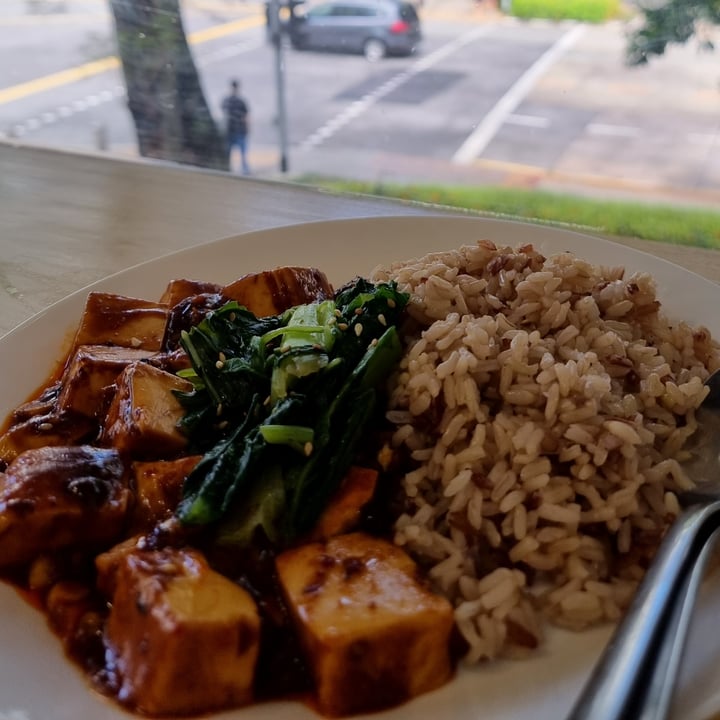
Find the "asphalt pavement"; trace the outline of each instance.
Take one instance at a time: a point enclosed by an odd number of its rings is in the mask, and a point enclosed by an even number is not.
[[[459,163],[453,159],[424,158],[393,152],[376,152],[315,148],[311,153],[295,149],[291,160],[291,178],[310,173],[337,175],[337,168],[353,167],[353,177],[371,182],[417,183],[422,182],[519,187],[600,197],[720,208],[720,70],[716,55],[699,53],[692,43],[672,50],[643,68],[628,68],[623,61],[628,26],[618,20],[601,25],[584,27],[583,37],[535,78],[532,85],[499,126],[481,154],[470,162]],[[425,0],[419,9],[425,21],[471,24],[501,23],[522,25],[523,21],[505,17],[492,0]],[[567,117],[574,113],[578,120],[577,138],[567,138],[572,129]],[[558,130],[553,140],[553,112],[563,112],[564,123],[554,123]],[[524,148],[528,161],[517,161]],[[504,160],[512,149],[513,161]]]

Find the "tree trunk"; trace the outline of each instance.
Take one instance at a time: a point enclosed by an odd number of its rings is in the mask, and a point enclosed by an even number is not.
[[[178,0],[109,0],[116,24],[118,46],[127,89],[128,105],[135,124],[140,154],[147,157],[224,170],[229,168],[225,141],[207,105],[183,27]]]

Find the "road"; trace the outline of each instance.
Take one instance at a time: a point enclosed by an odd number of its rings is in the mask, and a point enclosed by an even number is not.
[[[715,55],[698,55],[692,47],[678,48],[645,69],[628,69],[623,65],[624,27],[618,23],[596,26],[519,21],[476,11],[475,6],[426,0],[423,10],[425,38],[420,52],[411,58],[389,58],[373,65],[355,56],[285,50],[290,176],[317,173],[375,181],[488,183],[720,205],[720,78]],[[28,14],[24,0],[4,0],[0,13],[0,132],[19,142],[132,156],[136,153],[132,123],[126,108],[121,70],[115,54],[112,21],[104,0],[67,0],[64,13]],[[251,163],[256,176],[279,177],[273,50],[266,42],[262,8],[244,0],[185,0],[184,23],[210,105],[217,114],[230,77],[240,77],[252,110]]]

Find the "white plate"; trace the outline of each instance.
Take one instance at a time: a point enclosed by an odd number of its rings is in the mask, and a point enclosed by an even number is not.
[[[568,250],[592,262],[651,272],[657,278],[660,297],[672,316],[707,325],[720,338],[720,287],[670,263],[608,241],[548,227],[464,217],[396,217],[314,223],[251,233],[195,247],[118,273],[91,287],[151,299],[159,296],[168,280],[181,276],[225,283],[244,273],[288,264],[311,265],[322,268],[336,285],[356,275],[369,273],[377,264],[459,246],[485,237],[500,244],[532,243],[545,254]],[[461,672],[450,684],[396,709],[372,715],[373,720],[478,720],[561,720],[568,711],[612,630],[605,627],[578,634],[551,630],[541,650],[529,660],[490,664]],[[128,715],[107,700],[93,693],[79,671],[65,659],[58,642],[49,632],[42,617],[7,586],[0,586],[0,720],[128,720]],[[0,418],[5,416],[44,381],[77,322],[88,290],[84,289],[45,310],[0,339]],[[720,609],[720,582],[707,583],[693,629],[674,716],[686,720],[705,720],[720,709],[720,683],[715,683],[720,665],[720,635],[713,617]],[[298,703],[270,703],[219,714],[223,720],[317,719],[316,714]]]

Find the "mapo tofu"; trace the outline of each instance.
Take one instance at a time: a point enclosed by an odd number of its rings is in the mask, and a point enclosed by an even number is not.
[[[439,686],[450,676],[449,636],[453,610],[429,590],[409,556],[389,542],[358,530],[382,480],[381,468],[353,465],[362,431],[371,426],[383,382],[400,350],[396,330],[406,299],[392,286],[377,288],[360,278],[335,291],[323,273],[313,268],[285,267],[244,276],[228,284],[179,279],[171,281],[159,301],[91,292],[64,369],[37,398],[17,409],[0,441],[0,569],[9,568],[39,595],[70,655],[79,659],[99,687],[133,711],[152,716],[197,715],[308,690],[322,713],[335,716],[393,705]]]

